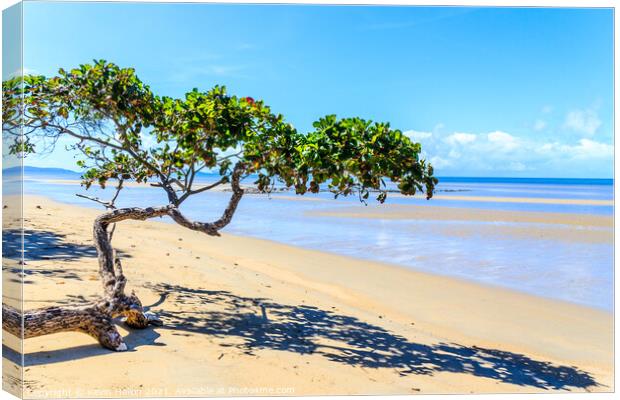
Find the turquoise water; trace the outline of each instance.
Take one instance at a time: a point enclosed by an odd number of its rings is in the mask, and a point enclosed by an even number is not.
[[[334,198],[329,192],[300,197],[326,201],[302,201],[289,199],[293,193],[271,195],[245,195],[234,218],[224,232],[272,240],[288,244],[360,258],[392,263],[421,270],[509,288],[529,293],[609,310],[613,309],[613,248],[611,244],[583,243],[486,233],[484,229],[502,224],[463,221],[393,220],[312,216],[311,212],[352,206],[363,207],[356,198]],[[437,195],[613,200],[613,186],[609,181],[589,180],[499,181],[495,180],[444,181],[439,185]],[[523,203],[503,203],[434,199],[430,201],[388,195],[388,204],[413,204],[498,210],[561,212],[583,214],[613,215],[613,206],[565,205]],[[190,199],[183,206],[185,213],[193,218],[206,221],[219,217],[229,198],[229,193],[204,193]],[[24,193],[49,196],[56,201],[97,208],[95,203],[76,197],[75,192],[86,192],[74,185],[51,184],[38,181],[26,181]],[[166,203],[165,196],[159,188],[125,188],[118,202],[119,206],[152,206]],[[88,194],[108,198],[112,192],[92,188]],[[452,229],[466,228],[474,234],[462,235],[450,234]],[[377,206],[369,201],[369,207]]]

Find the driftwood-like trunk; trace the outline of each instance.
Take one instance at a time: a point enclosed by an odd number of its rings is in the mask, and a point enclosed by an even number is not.
[[[119,351],[127,349],[113,323],[113,318],[124,317],[127,325],[134,328],[145,328],[149,323],[149,318],[144,314],[140,300],[133,294],[127,296],[124,292],[126,281],[120,260],[116,256],[109,239],[108,228],[111,224],[128,219],[141,220],[166,215],[172,207],[161,207],[159,208],[131,208],[115,210],[99,216],[94,223],[94,239],[99,261],[99,274],[103,284],[103,294],[99,300],[92,304],[78,307],[51,307],[26,311],[23,316],[15,309],[3,304],[3,327],[7,332],[25,339],[59,332],[74,331],[85,333],[93,337],[104,347]]]
[[[213,236],[219,236],[218,231],[229,223],[244,192],[239,185],[240,173],[236,172],[233,176],[232,183],[233,194],[221,218],[211,223],[196,222],[187,219],[174,204],[160,207],[115,209],[96,218],[93,232],[95,245],[98,255],[99,273],[103,286],[103,294],[99,300],[92,304],[78,307],[51,307],[26,311],[22,314],[13,308],[2,304],[3,330],[24,339],[60,332],[72,331],[85,333],[96,339],[102,346],[112,350],[123,351],[127,348],[113,322],[115,317],[124,317],[126,323],[130,328],[145,329],[150,323],[159,324],[157,319],[144,313],[142,304],[135,294],[125,295],[126,280],[120,260],[116,256],[109,233],[109,226],[127,220],[145,220],[157,217],[168,216],[182,226]]]
[[[75,331],[88,334],[97,340],[102,345],[107,348],[120,351],[126,348],[112,321],[110,315],[96,305],[90,305],[84,307],[66,308],[52,307],[28,311],[24,316],[24,326],[23,335],[24,339],[58,332]],[[3,304],[4,329],[17,336],[21,336],[22,332],[21,323],[21,315],[14,309]]]

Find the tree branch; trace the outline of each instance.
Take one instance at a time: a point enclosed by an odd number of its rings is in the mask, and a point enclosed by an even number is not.
[[[122,151],[126,151],[126,149],[119,145],[114,144],[110,142],[105,141],[92,136],[87,136],[81,135],[63,126],[54,124],[48,123],[46,128],[53,128],[58,129],[61,133],[65,133],[76,138],[81,140],[90,141],[106,146]]]
[[[225,179],[223,178],[210,185],[207,185],[195,190],[187,190],[179,199],[177,203],[177,205],[179,205],[189,197],[189,196],[201,193],[202,192],[207,191],[215,187],[224,183],[225,183]]]
[[[93,197],[85,195],[78,193],[74,194],[78,197],[93,201],[102,205],[108,209],[112,209],[114,208],[111,202],[107,201],[104,201],[96,197]]]
[[[209,235],[215,236],[219,236],[219,230],[220,230],[229,224],[244,193],[244,191],[240,185],[241,176],[245,166],[241,163],[238,163],[234,168],[231,180],[231,184],[233,192],[228,204],[221,217],[216,221],[209,223],[195,222],[188,219],[176,208],[172,208],[168,214],[174,221],[183,226],[190,229],[203,232]],[[202,190],[202,188],[197,190]]]
[[[243,150],[242,150],[238,152],[233,154],[228,155],[218,159],[217,160],[216,162],[218,163],[227,159],[228,159],[240,156],[243,152]]]
[[[120,151],[124,151],[128,153],[136,160],[150,170],[160,178],[162,184],[162,188],[166,191],[170,202],[175,203],[179,200],[175,192],[170,185],[170,183],[167,176],[154,165],[142,157],[127,144],[121,146],[95,137],[90,135],[81,135],[67,128],[60,125],[48,123],[47,127],[56,129],[63,133],[65,133],[78,139],[86,141],[91,141]],[[111,118],[111,119],[119,129],[122,129],[118,123],[118,122]]]

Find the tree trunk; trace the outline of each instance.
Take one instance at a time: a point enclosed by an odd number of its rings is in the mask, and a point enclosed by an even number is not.
[[[23,316],[23,332],[22,328],[22,316],[14,309],[3,304],[2,312],[3,320],[3,327],[7,332],[24,339],[60,332],[75,331],[85,333],[93,337],[103,346],[110,349],[119,351],[126,350],[126,346],[123,342],[122,338],[116,329],[109,314],[93,305],[71,308],[52,307],[28,311]]]
[[[123,351],[127,348],[113,323],[113,318],[122,316],[129,327],[141,329],[157,321],[144,314],[141,302],[134,294],[128,295],[124,293],[126,279],[123,274],[121,262],[116,256],[108,235],[108,228],[111,224],[129,219],[142,220],[167,215],[173,206],[154,208],[130,208],[114,210],[98,217],[94,223],[94,241],[98,253],[99,271],[104,290],[100,299],[94,303],[79,307],[51,307],[27,311],[23,314],[8,305],[2,304],[3,329],[16,336],[25,339],[60,332],[72,331],[85,333],[93,337],[103,346],[112,350]]]
[[[219,230],[229,224],[244,193],[240,185],[242,166],[237,165],[232,175],[231,185],[233,192],[228,205],[219,219],[210,223],[192,221],[185,217],[174,204],[160,207],[115,209],[97,217],[93,227],[94,242],[98,255],[99,273],[103,286],[103,294],[99,300],[94,303],[79,307],[51,307],[27,311],[23,314],[7,305],[2,304],[3,329],[16,336],[23,339],[61,332],[73,331],[85,333],[93,337],[103,346],[111,350],[122,351],[128,349],[113,323],[113,319],[120,316],[125,318],[125,323],[132,328],[142,329],[151,324],[159,325],[161,321],[145,314],[141,302],[134,293],[128,296],[124,293],[126,282],[121,263],[112,247],[109,226],[125,220],[145,220],[156,217],[168,216],[181,226],[213,236],[219,236]]]

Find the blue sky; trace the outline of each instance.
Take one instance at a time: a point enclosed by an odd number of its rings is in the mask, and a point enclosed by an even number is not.
[[[136,68],[138,74],[157,94],[179,96],[195,87],[205,90],[216,84],[225,84],[233,94],[263,99],[277,112],[281,112],[301,131],[309,130],[313,121],[326,113],[387,121],[422,143],[426,157],[434,163],[438,176],[611,177],[613,174],[613,12],[609,9],[554,9],[378,7],[173,4],[55,3],[26,2],[24,9],[24,70],[51,76],[60,67],[68,68],[100,58]],[[75,169],[72,157],[62,150],[42,158],[29,160],[27,164]]]

